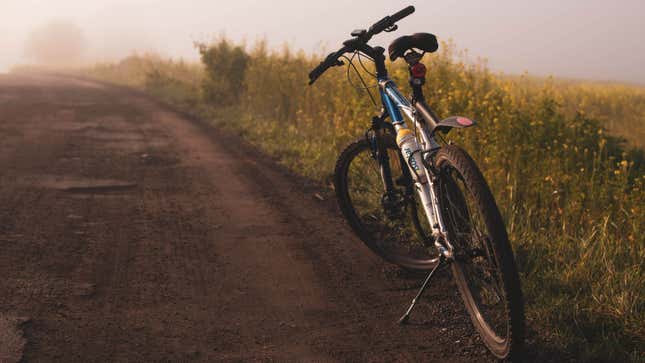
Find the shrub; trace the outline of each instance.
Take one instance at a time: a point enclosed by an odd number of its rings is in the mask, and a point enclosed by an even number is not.
[[[201,56],[201,60],[205,68],[206,73],[202,86],[204,101],[214,106],[218,106],[227,105],[238,101],[244,89],[244,82],[247,65],[249,61],[249,57],[241,46],[234,46],[225,39],[212,46],[201,44],[196,45]]]

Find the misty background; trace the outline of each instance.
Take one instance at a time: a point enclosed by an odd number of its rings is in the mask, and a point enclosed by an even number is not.
[[[44,58],[56,63],[67,61],[72,64],[120,59],[133,53],[155,52],[163,56],[197,59],[193,41],[207,41],[223,34],[231,39],[252,44],[255,40],[265,38],[273,48],[286,44],[310,52],[337,49],[352,29],[367,26],[384,16],[411,4],[416,6],[416,13],[402,21],[397,32],[374,38],[373,43],[385,46],[396,36],[423,31],[435,33],[441,40],[452,39],[459,49],[467,49],[471,59],[486,58],[493,70],[514,74],[526,71],[534,75],[555,75],[561,77],[618,81],[645,84],[645,27],[641,24],[645,16],[645,5],[642,0],[601,1],[597,0],[487,1],[466,0],[456,1],[400,1],[396,0],[320,1],[281,0],[277,1],[151,0],[0,0],[0,72],[6,71],[14,64],[37,63]],[[75,44],[54,44],[44,35],[77,33]],[[47,43],[45,53],[34,50],[33,44],[37,41]]]

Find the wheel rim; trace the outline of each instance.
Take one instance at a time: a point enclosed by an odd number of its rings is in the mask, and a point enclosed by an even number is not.
[[[395,183],[396,192],[393,198],[384,198],[384,189],[378,162],[373,158],[370,148],[362,148],[351,160],[347,168],[347,193],[356,217],[364,235],[382,256],[394,263],[427,268],[431,264],[435,263],[436,251],[433,244],[428,242],[430,228],[418,202],[417,197],[410,185],[405,185],[398,150],[393,147],[387,147],[392,173],[392,178]],[[393,208],[396,213],[389,212],[385,207],[388,201],[400,208]],[[416,213],[416,221],[412,215]]]
[[[476,199],[467,186],[460,174],[453,167],[444,167],[442,171],[441,193],[443,213],[450,241],[455,249],[456,260],[453,264],[453,272],[464,301],[469,307],[473,313],[472,317],[490,345],[504,346],[508,339],[509,330],[507,316],[506,297],[503,286],[503,281],[496,256],[492,247],[492,239]]]

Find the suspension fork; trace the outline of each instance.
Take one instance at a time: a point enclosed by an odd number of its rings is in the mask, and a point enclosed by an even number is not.
[[[385,129],[384,121],[385,115],[381,115],[380,117],[376,116],[372,118],[372,129],[373,133],[368,133],[367,139],[370,144],[373,158],[378,162],[380,170],[381,180],[387,195],[390,195],[394,190],[394,184],[392,180],[392,174],[387,150],[387,146],[382,140]]]
[[[372,129],[373,133],[367,135],[367,139],[370,144],[372,152],[372,156],[379,164],[381,179],[386,193],[390,194],[395,190],[390,161],[390,157],[387,151],[387,146],[383,140],[384,134],[388,131],[392,132],[393,135],[395,131],[393,127],[385,121],[387,114],[385,113],[378,117],[375,116],[372,120]],[[412,177],[408,168],[402,168],[403,176],[406,182],[412,181]],[[407,163],[399,152],[398,154],[400,165],[407,165]]]

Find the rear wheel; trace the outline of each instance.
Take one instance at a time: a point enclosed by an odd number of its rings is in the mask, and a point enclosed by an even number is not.
[[[379,138],[383,150],[387,152],[391,174],[391,180],[394,185],[393,193],[386,194],[380,163],[373,154],[370,142],[366,139],[361,139],[349,145],[341,154],[336,165],[334,182],[339,206],[343,214],[354,231],[371,250],[386,260],[405,268],[415,270],[426,270],[432,268],[436,263],[437,252],[430,237],[430,229],[415,192],[413,183],[410,177],[406,175],[403,168],[407,167],[391,134]]]
[[[440,204],[442,216],[448,232],[448,239],[454,248],[455,261],[451,265],[453,276],[472,321],[487,347],[497,358],[504,359],[517,358],[522,349],[524,330],[524,316],[523,301],[519,279],[512,251],[503,221],[489,188],[477,166],[467,153],[455,146],[446,146],[436,155],[436,165],[440,172]]]

